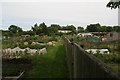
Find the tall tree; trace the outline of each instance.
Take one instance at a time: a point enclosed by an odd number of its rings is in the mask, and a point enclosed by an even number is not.
[[[47,26],[44,22],[40,24],[39,27],[41,29],[41,33],[43,33],[47,35],[48,33],[48,31]]]
[[[35,23],[33,27],[32,25],[32,29],[35,33],[38,27],[37,22],[36,25]]]
[[[106,31],[109,32],[113,31],[113,28],[111,26],[107,26],[109,27],[106,27]]]
[[[78,27],[77,32],[80,33],[85,31],[83,27]]]
[[[32,29],[35,33],[36,34],[38,35],[42,33],[44,34],[48,34],[48,30],[47,27],[44,22],[40,24],[39,25],[38,27],[37,22],[32,28]]]
[[[97,24],[93,24],[87,25],[87,26],[86,30],[90,32],[99,32],[100,30],[100,26],[101,26],[98,22]]]
[[[120,26],[113,26],[113,31],[120,32]]]
[[[48,29],[49,35],[53,35],[57,34],[59,29],[61,28],[60,25],[55,24],[51,24],[50,28],[49,26]]]
[[[107,31],[106,26],[101,26],[101,32],[106,32]]]
[[[19,27],[15,25],[10,25],[10,28],[9,26],[8,30],[13,33],[22,32],[23,31],[22,28]]]

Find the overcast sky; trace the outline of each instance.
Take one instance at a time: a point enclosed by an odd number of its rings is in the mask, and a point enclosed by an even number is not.
[[[110,8],[106,8],[106,4],[110,1],[108,0],[101,0],[101,2],[97,0],[91,0],[88,2],[87,2],[88,0],[85,1],[81,0],[80,1],[76,0],[71,0],[68,2],[67,0],[65,1],[54,1],[54,0],[50,2],[51,1],[43,1],[37,2],[37,0],[36,1],[36,2],[32,0],[28,2],[29,1],[25,0],[22,2],[16,2],[13,0],[10,3],[8,0],[4,0],[4,2],[0,3],[1,14],[0,12],[1,17],[0,19],[2,19],[2,25],[0,21],[0,25],[3,27],[1,28],[3,29],[7,29],[11,24],[17,25],[21,27],[25,30],[28,30],[32,28],[30,27],[36,23],[39,23],[37,24],[44,22],[49,26],[51,24],[69,25],[75,25],[76,27],[79,26],[85,27],[89,24],[94,23],[99,23],[102,25],[118,25],[118,12],[117,8],[116,10],[113,9],[112,11]],[[24,2],[25,1],[27,2]]]

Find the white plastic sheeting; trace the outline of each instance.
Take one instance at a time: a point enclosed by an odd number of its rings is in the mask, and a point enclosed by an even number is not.
[[[104,54],[109,54],[110,53],[108,49],[86,49],[88,50],[84,50],[87,51],[89,53],[90,53],[97,54],[95,53]]]
[[[37,53],[37,51],[39,55],[42,54],[43,54],[47,53],[47,49],[46,48],[38,49],[40,50],[35,49],[31,49],[27,47],[28,48],[22,49],[18,47],[12,49],[11,48],[5,49],[2,50],[3,56],[3,57],[12,58],[21,58],[21,53],[23,56],[26,52],[30,54],[31,55],[33,55]]]

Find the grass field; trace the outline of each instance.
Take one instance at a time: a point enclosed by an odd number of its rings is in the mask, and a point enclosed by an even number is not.
[[[68,71],[66,60],[65,48],[63,44],[63,41],[58,41],[56,45],[54,46],[48,47],[47,52],[47,54],[39,56],[35,55],[37,56],[34,56],[32,63],[32,67],[29,71],[25,72],[24,77],[23,75],[24,80],[27,80],[25,79],[30,80],[28,79],[33,78],[39,80],[38,78],[66,78],[70,77],[68,75],[69,72]]]

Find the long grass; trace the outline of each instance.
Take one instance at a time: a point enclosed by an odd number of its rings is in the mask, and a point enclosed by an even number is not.
[[[65,48],[63,44],[63,41],[59,41],[55,46],[48,47],[47,50],[47,54],[39,56],[38,55],[34,56],[32,63],[33,64],[32,69],[31,69],[25,73],[24,77],[23,75],[24,80],[27,80],[25,79],[30,80],[28,79],[33,78],[39,80],[39,79],[41,80],[40,78],[44,79],[45,78],[66,78],[70,77],[68,75],[68,70],[66,60]]]

